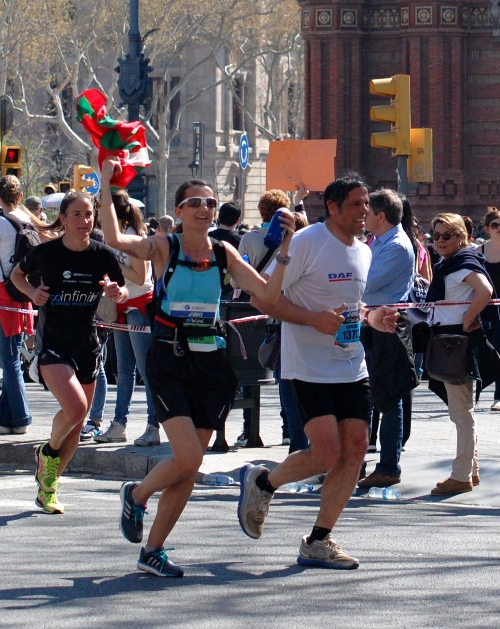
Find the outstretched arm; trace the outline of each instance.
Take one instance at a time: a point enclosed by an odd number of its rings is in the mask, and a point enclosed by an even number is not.
[[[274,303],[279,299],[286,269],[286,264],[277,263],[272,273],[268,278],[267,281],[256,272],[250,265],[246,263],[235,249],[225,242],[228,261],[228,269],[237,286],[266,303]],[[290,242],[294,232],[295,225],[293,215],[288,211],[282,209],[280,218],[281,224],[286,233],[280,246],[279,255],[282,259],[288,256]]]
[[[152,260],[156,265],[167,260],[169,253],[168,239],[161,236],[144,237],[139,235],[125,234],[121,233],[112,201],[110,185],[110,181],[115,171],[121,169],[120,161],[109,156],[103,163],[101,177],[101,206],[99,214],[106,243],[111,247],[125,252],[132,257],[139,258],[143,260]]]
[[[292,303],[287,297],[281,295],[277,303],[271,304],[264,303],[253,297],[250,303],[266,314],[281,321],[312,327],[322,334],[335,335],[346,319],[341,315],[347,306],[343,304],[337,308],[316,312],[310,310]],[[397,326],[398,311],[392,308],[382,306],[370,312],[365,306],[361,308],[360,317],[372,327],[383,332],[394,332]]]

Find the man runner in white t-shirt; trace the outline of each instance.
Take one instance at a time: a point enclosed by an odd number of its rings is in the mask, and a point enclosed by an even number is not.
[[[332,529],[352,494],[367,447],[371,412],[370,390],[363,348],[359,339],[361,322],[381,331],[394,332],[398,312],[385,306],[369,312],[361,303],[372,256],[369,248],[355,237],[363,232],[369,203],[367,186],[354,174],[334,181],[325,189],[324,198],[327,219],[302,230],[293,237],[283,286],[284,295],[273,309],[266,308],[267,313],[283,322],[282,331],[281,377],[292,380],[307,437],[310,443],[309,449],[295,452],[271,471],[263,466],[246,465],[240,472],[241,492],[238,509],[239,524],[247,535],[256,539],[261,536],[265,517],[275,490],[286,483],[297,481],[328,470],[322,489],[319,514],[310,535],[303,536],[297,561],[301,564],[335,569],[353,569],[359,567],[359,561],[343,552],[331,535]]]

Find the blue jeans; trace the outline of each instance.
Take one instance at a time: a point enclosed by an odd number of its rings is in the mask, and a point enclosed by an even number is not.
[[[304,427],[297,404],[293,381],[279,378],[279,390],[281,405],[286,414],[290,439],[289,453],[301,450],[307,449],[309,445],[308,439],[304,431]]]
[[[149,333],[113,331],[117,359],[118,373],[117,394],[114,421],[126,426],[130,411],[130,407],[135,384],[136,367],[145,383],[148,419],[148,424],[159,427],[152,395],[146,375],[146,356],[152,344],[152,337]],[[128,325],[149,325],[149,321],[137,308],[125,314]]]
[[[401,468],[399,464],[401,454],[403,430],[403,407],[401,399],[387,412],[382,415],[380,423],[379,436],[381,448],[380,457],[380,461],[376,466],[375,471],[382,474],[397,477],[401,476]]]
[[[26,426],[32,423],[32,418],[29,412],[28,402],[21,364],[20,357],[20,350],[23,339],[23,334],[6,337],[0,323],[0,357],[3,369],[3,379],[2,392],[0,398],[0,425],[12,428],[16,428]]]
[[[101,422],[103,418],[107,395],[107,380],[104,365],[104,361],[102,358],[96,381],[96,386],[92,403],[89,415],[89,419]],[[104,345],[101,352],[104,354]]]

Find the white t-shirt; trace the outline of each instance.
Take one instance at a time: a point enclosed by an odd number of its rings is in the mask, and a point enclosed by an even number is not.
[[[141,286],[126,278],[125,280],[129,293],[129,299],[131,299],[145,295],[153,291],[154,285],[152,275],[151,261],[146,261],[146,274],[145,283]],[[120,265],[130,268],[132,267],[132,261],[129,255],[122,251],[117,250],[113,250]],[[131,227],[128,227],[125,233],[128,234],[136,235],[136,231]]]
[[[474,271],[468,269],[463,269],[445,276],[445,301],[471,301],[474,295],[474,291],[473,287],[463,280]],[[469,305],[435,307],[432,322],[433,324],[450,325],[463,324],[463,315],[468,310]]]
[[[4,216],[0,216],[0,281],[4,281],[4,276],[9,277],[12,270],[11,258],[14,253],[17,231],[8,220]],[[28,214],[17,208],[9,213],[25,223],[31,223],[31,220]]]
[[[284,322],[282,326],[281,367],[281,377],[285,379],[297,379],[309,382],[328,383],[355,382],[368,376],[362,345],[359,341],[360,319],[359,312],[371,262],[371,251],[365,244],[356,240],[352,246],[345,245],[332,234],[324,223],[318,223],[301,230],[292,238],[290,249],[291,260],[287,268],[283,285],[285,296],[295,304],[317,312],[347,304],[345,324],[335,337],[321,333],[312,327]],[[267,273],[271,273],[275,263],[274,261]]]

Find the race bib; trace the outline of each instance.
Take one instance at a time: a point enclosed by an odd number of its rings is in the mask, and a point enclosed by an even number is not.
[[[355,344],[360,342],[361,321],[360,320],[360,310],[359,303],[355,303],[346,305],[346,310],[341,314],[346,320],[336,334],[335,345],[339,346],[343,349],[352,349]]]
[[[217,304],[177,302],[172,302],[170,306],[170,315],[183,318],[187,324],[195,326],[199,325],[200,329],[215,325],[217,309]],[[195,332],[189,335],[187,339],[190,351],[205,352],[215,351],[217,347],[215,336],[196,336]]]

